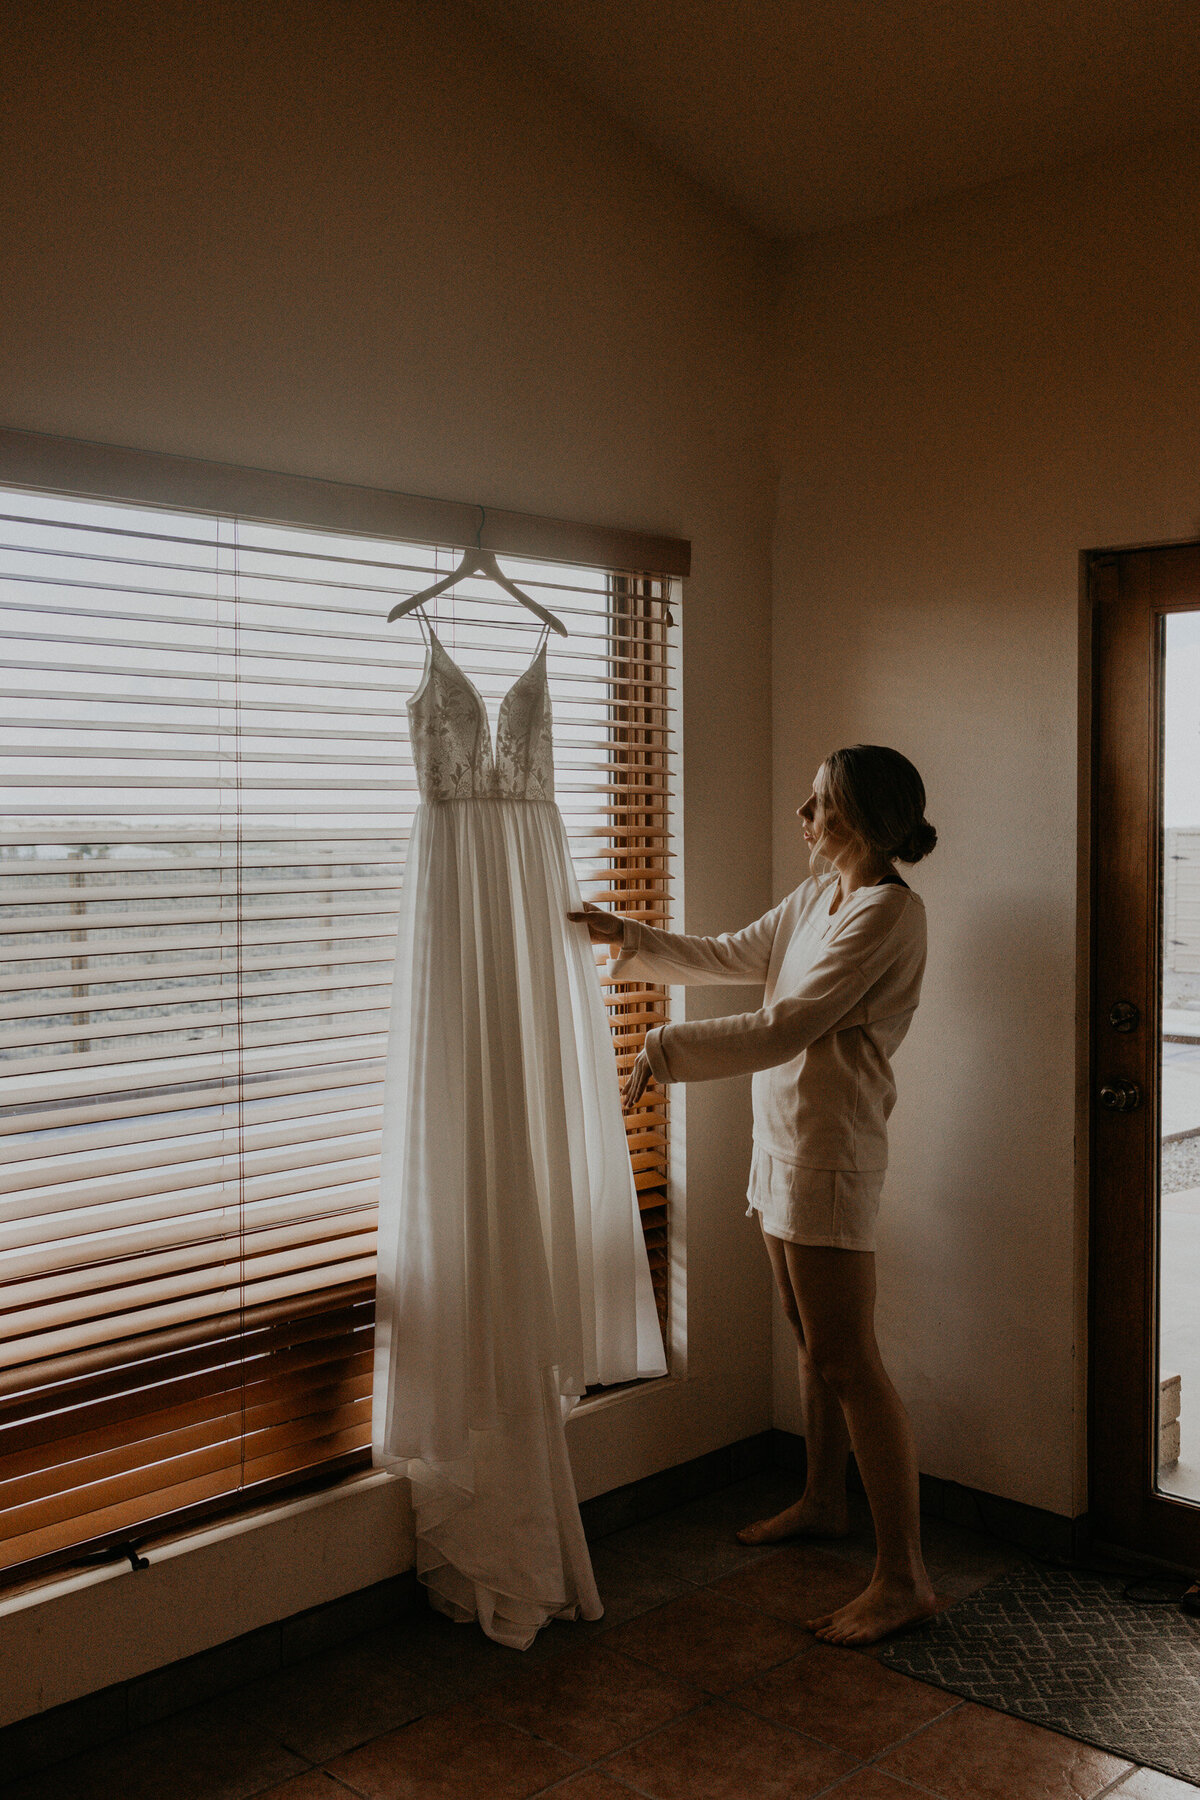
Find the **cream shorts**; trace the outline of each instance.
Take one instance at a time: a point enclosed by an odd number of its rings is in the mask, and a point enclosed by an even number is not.
[[[747,1216],[759,1213],[763,1231],[774,1237],[801,1244],[873,1251],[876,1219],[885,1170],[860,1172],[834,1169],[813,1169],[786,1163],[755,1144],[749,1182]]]

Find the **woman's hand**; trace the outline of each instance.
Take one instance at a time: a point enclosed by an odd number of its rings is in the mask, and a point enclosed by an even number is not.
[[[620,916],[603,910],[586,901],[582,911],[568,912],[567,917],[570,922],[582,922],[587,925],[591,943],[621,944],[623,936],[623,922]]]
[[[622,1110],[628,1112],[638,1103],[650,1082],[654,1079],[649,1061],[643,1048],[637,1055],[622,1089]]]

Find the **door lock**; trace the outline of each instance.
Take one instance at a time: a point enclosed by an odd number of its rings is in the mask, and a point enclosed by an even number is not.
[[[1121,1079],[1102,1085],[1099,1091],[1099,1098],[1101,1106],[1108,1110],[1121,1113],[1133,1111],[1141,1105],[1142,1095],[1140,1088],[1134,1083]]]
[[[1108,1016],[1111,1027],[1118,1032],[1127,1033],[1134,1031],[1140,1022],[1140,1010],[1134,1003],[1127,1001],[1118,1001],[1113,1005]]]

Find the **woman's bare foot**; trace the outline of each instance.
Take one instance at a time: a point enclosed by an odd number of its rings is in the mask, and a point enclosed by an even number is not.
[[[736,1536],[741,1543],[750,1546],[779,1542],[794,1537],[845,1537],[849,1531],[848,1507],[844,1499],[839,1503],[819,1503],[804,1498],[772,1517],[754,1522],[738,1530]]]
[[[830,1614],[807,1622],[807,1628],[823,1641],[831,1644],[868,1645],[905,1626],[930,1617],[937,1612],[936,1596],[927,1579],[902,1581],[875,1577],[860,1595],[846,1605]]]

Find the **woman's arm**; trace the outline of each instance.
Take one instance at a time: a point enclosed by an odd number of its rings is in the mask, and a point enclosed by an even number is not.
[[[694,936],[664,932],[627,917],[622,919],[621,953],[607,973],[612,980],[644,980],[667,984],[751,984],[766,981],[777,926],[786,902],[781,902],[758,920],[739,931],[712,936]]]
[[[827,946],[795,992],[756,1012],[667,1025],[648,1033],[645,1052],[652,1072],[659,1083],[705,1081],[751,1072],[789,1061],[848,1016],[892,962],[907,954],[923,962],[923,942],[903,928],[904,904],[890,903],[865,907]]]

